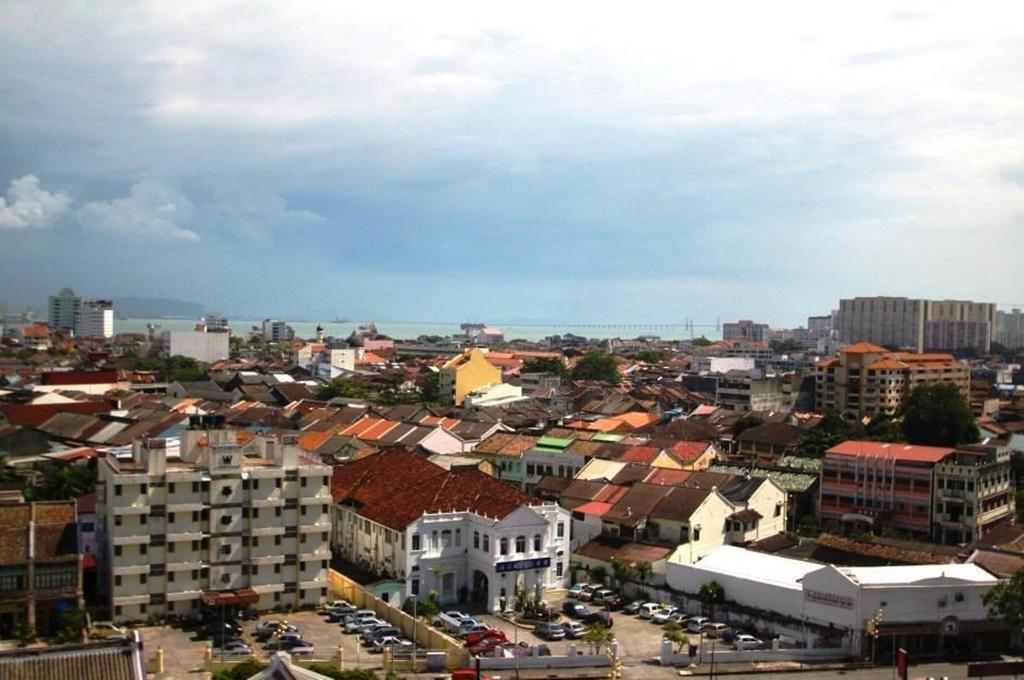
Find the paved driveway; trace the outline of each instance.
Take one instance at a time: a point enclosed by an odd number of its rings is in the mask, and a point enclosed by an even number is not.
[[[144,654],[148,660],[154,656],[158,648],[163,649],[165,672],[154,676],[159,680],[205,680],[211,675],[203,670],[205,650],[209,643],[195,638],[193,633],[168,626],[145,626],[136,628],[142,635]]]

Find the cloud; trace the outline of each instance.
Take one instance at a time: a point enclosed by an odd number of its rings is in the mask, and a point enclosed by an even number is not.
[[[154,180],[144,180],[133,185],[127,197],[106,201],[95,201],[87,203],[78,211],[77,218],[83,227],[115,235],[153,240],[199,241],[198,233],[180,225],[190,221],[194,208],[188,198],[162,181]]]
[[[67,194],[60,192],[50,192],[42,189],[40,179],[33,175],[26,175],[18,179],[12,180],[7,193],[7,200],[0,196],[0,229],[12,229],[45,228],[50,226],[68,211],[71,201]]]

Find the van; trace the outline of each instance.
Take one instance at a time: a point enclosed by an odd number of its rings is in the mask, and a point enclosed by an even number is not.
[[[722,623],[706,623],[701,627],[701,631],[704,636],[708,638],[715,639],[722,637],[725,632],[729,630],[729,625]]]
[[[645,619],[651,619],[655,613],[661,609],[660,604],[656,603],[646,603],[640,606],[638,614],[639,617]]]

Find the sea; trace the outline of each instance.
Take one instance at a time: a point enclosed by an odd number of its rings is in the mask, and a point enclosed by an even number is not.
[[[583,324],[579,323],[493,323],[489,325],[502,329],[506,340],[520,339],[534,341],[553,335],[570,333],[594,339],[617,338],[658,337],[665,340],[682,340],[703,335],[714,340],[721,334],[715,327],[692,328],[686,324],[630,323]],[[421,336],[450,336],[461,332],[459,323],[401,321],[397,322],[379,321],[375,322],[378,332],[398,340],[413,340]],[[191,330],[196,323],[196,319],[166,318],[125,318],[114,320],[115,333],[137,332],[145,333],[151,323],[159,331]],[[359,327],[371,321],[323,321],[327,336],[346,337]],[[318,321],[288,321],[298,338],[315,338]],[[261,327],[261,320],[242,320],[228,319],[234,335],[244,337],[252,330]]]

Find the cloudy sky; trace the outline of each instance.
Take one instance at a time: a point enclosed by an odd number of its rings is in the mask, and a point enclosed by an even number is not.
[[[0,294],[14,305],[40,302],[65,284],[91,296],[162,296],[195,301],[234,315],[331,316],[404,320],[702,321],[752,316],[782,326],[830,309],[841,296],[880,294],[972,298],[1008,304],[1024,302],[1024,15],[1021,3],[844,3],[617,3],[609,10],[592,3],[382,3],[3,2],[0,29]]]

